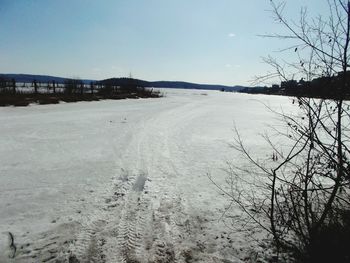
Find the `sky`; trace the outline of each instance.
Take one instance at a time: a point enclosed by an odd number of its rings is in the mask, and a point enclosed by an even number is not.
[[[283,32],[283,27],[272,18],[270,0],[0,0],[0,73],[18,73],[37,74],[100,80],[105,78],[130,76],[150,81],[161,80],[173,80],[226,85],[250,85],[255,76],[263,75],[270,69],[262,62],[262,58],[270,55],[278,57],[282,48],[289,44],[277,39],[265,38],[258,35]],[[311,14],[327,14],[327,0],[287,0],[285,13],[288,18],[297,20],[300,8],[306,5]],[[287,53],[282,56],[295,56]]]

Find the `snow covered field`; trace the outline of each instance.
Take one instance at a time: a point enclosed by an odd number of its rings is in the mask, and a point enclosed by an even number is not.
[[[290,99],[285,97],[224,93],[216,91],[184,90],[165,89],[165,98],[153,99],[65,103],[54,105],[34,105],[22,108],[6,107],[0,110],[0,262],[69,262],[90,262],[255,262],[254,257],[264,251],[242,233],[228,229],[220,218],[228,202],[209,180],[208,173],[219,183],[224,183],[226,162],[239,162],[239,158],[229,145],[233,140],[235,123],[248,145],[261,154],[266,154],[263,140],[257,135],[267,129],[266,125],[280,125],[261,102],[265,102],[276,108],[281,107],[285,110],[291,107]],[[12,253],[8,243],[9,231],[13,234],[17,249],[14,260],[7,257]]]

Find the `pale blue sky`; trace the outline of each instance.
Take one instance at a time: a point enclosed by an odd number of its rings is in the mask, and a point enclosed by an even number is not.
[[[271,19],[269,0],[0,0],[0,73],[19,73],[40,74],[97,79],[126,76],[131,72],[133,77],[148,80],[179,80],[202,83],[210,83],[232,85],[248,85],[254,76],[265,73],[268,69],[261,61],[261,57],[269,55],[280,56],[275,51],[288,44],[277,40],[262,38],[258,34],[281,32],[281,27]],[[312,13],[326,13],[327,0],[288,0],[286,14],[297,20],[300,7],[307,5]]]

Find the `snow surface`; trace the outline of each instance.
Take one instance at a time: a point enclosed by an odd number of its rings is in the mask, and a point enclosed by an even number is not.
[[[0,107],[0,262],[70,262],[94,262],[255,262],[264,252],[264,248],[256,245],[249,236],[226,227],[222,216],[228,201],[210,181],[208,174],[220,184],[224,184],[226,162],[240,162],[239,157],[230,146],[234,137],[233,127],[237,126],[249,147],[253,147],[257,154],[266,155],[265,142],[257,135],[268,129],[267,125],[278,127],[279,123],[263,103],[275,108],[291,109],[291,101],[286,97],[239,94],[214,91],[164,89],[165,97],[158,99],[149,99],[68,103],[53,105],[32,105],[28,107]],[[17,250],[14,259],[10,259],[11,251],[8,232],[12,232]]]

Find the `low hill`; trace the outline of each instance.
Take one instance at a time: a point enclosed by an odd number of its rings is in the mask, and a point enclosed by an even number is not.
[[[187,82],[177,81],[146,81],[137,79],[123,78],[111,78],[100,81],[100,83],[118,86],[128,85],[128,84],[132,83],[136,85],[144,87],[165,88],[188,89],[195,89],[214,90],[237,91],[243,90],[246,87],[240,86],[230,86],[210,84],[200,84]]]
[[[43,75],[22,74],[21,74],[0,74],[0,77],[10,79],[14,79],[17,81],[15,82],[27,83],[31,83],[35,80],[38,82],[45,83],[55,81],[56,83],[63,84],[64,82],[67,78],[53,76]],[[96,81],[94,80],[83,79],[81,80],[86,84],[90,83],[92,81]]]

